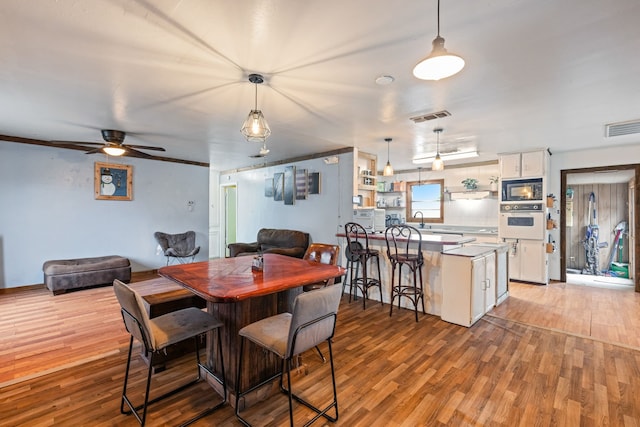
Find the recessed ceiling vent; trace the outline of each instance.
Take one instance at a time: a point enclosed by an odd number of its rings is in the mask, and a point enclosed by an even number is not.
[[[640,120],[635,120],[633,121],[622,122],[607,124],[605,126],[605,137],[611,137],[634,134],[640,133]]]
[[[446,110],[442,110],[437,112],[429,113],[418,116],[412,117],[409,119],[416,123],[421,123],[421,122],[443,118],[451,116],[451,113]]]

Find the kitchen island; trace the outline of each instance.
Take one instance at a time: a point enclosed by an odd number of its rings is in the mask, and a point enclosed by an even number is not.
[[[423,272],[425,297],[425,308],[428,314],[440,316],[442,308],[443,290],[441,263],[442,265],[441,253],[445,250],[455,249],[466,243],[475,242],[475,237],[452,234],[436,234],[428,230],[421,230],[422,240],[422,249],[424,260]],[[390,302],[391,266],[387,256],[387,250],[384,232],[368,233],[369,246],[380,251],[380,267],[382,287],[382,301],[387,304]],[[342,265],[346,265],[345,251],[347,242],[345,233],[337,233],[342,247],[343,261]],[[380,301],[377,289],[373,288],[369,293],[370,299]],[[404,297],[401,302],[401,306],[413,310],[413,305]],[[403,281],[412,280],[408,269],[404,269]],[[348,286],[348,276],[346,282]]]

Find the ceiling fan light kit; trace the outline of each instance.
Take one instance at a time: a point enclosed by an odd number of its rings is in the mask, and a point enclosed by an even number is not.
[[[389,152],[389,148],[390,142],[393,140],[390,138],[385,138],[386,143],[387,141],[388,155],[388,159],[386,165],[383,170],[383,176],[392,176],[394,173],[393,169],[390,163]]]
[[[271,133],[270,128],[262,112],[257,107],[257,86],[265,81],[261,74],[249,74],[249,81],[255,85],[255,99],[254,108],[249,113],[241,128],[241,132],[249,142],[259,142],[264,143]]]
[[[414,77],[424,80],[438,80],[449,77],[461,71],[465,64],[464,59],[457,55],[450,53],[445,49],[444,44],[445,40],[440,35],[440,0],[438,0],[437,9],[437,35],[432,44],[432,49],[431,53],[414,67],[413,71]]]
[[[124,148],[110,145],[111,146],[106,146],[102,148],[102,151],[106,154],[113,156],[122,156],[126,151]]]

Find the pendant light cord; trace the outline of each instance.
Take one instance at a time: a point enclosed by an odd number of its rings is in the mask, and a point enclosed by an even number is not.
[[[440,17],[439,19],[440,11],[440,0],[438,0],[437,5],[437,37],[440,37],[439,31],[440,29]]]
[[[258,111],[257,110],[257,83],[254,83],[255,89],[255,100],[254,104],[255,106],[254,110]]]

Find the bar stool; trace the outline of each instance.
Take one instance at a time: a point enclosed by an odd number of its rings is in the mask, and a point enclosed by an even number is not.
[[[351,291],[353,292],[354,300],[358,299],[353,286],[354,286],[362,292],[363,298],[363,309],[366,309],[366,301],[368,298],[368,290],[372,287],[377,287],[380,292],[380,301],[383,306],[381,284],[381,279],[379,256],[379,250],[369,248],[369,240],[366,231],[362,225],[353,222],[345,223],[345,232],[347,240],[347,247],[355,260],[352,264],[356,264],[355,275],[351,264],[350,278]],[[377,271],[377,278],[369,277],[369,267],[368,265],[370,260],[375,260]],[[359,265],[362,267],[362,276],[358,276]]]
[[[415,317],[416,323],[418,320],[418,304],[421,300],[423,313],[425,313],[422,267],[424,263],[421,247],[422,241],[422,237],[420,233],[416,228],[406,225],[395,225],[387,228],[385,232],[385,236],[387,247],[387,254],[392,266],[392,273],[390,307],[390,316],[392,315],[394,299],[398,298],[398,308],[400,308],[400,302],[402,297],[408,298],[414,304]],[[413,276],[413,284],[404,284],[402,281],[402,266],[407,266],[410,270]],[[410,253],[409,248],[417,243],[417,253]],[[397,273],[397,285],[396,282],[396,271]]]

